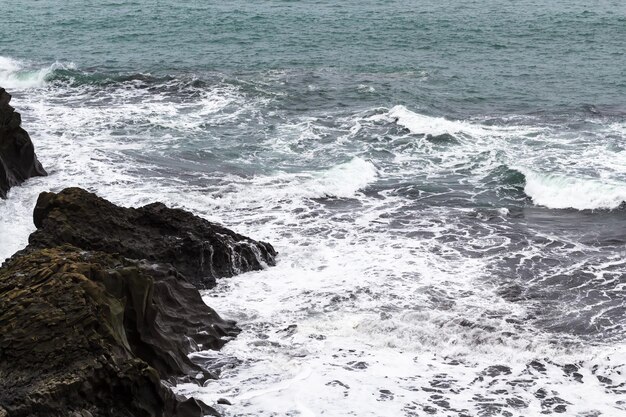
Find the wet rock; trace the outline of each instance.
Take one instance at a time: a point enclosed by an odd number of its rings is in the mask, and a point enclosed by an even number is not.
[[[34,146],[28,134],[21,126],[21,116],[9,103],[11,99],[11,95],[6,92],[5,89],[0,87],[0,198],[6,198],[10,188],[20,184],[29,178],[37,176],[45,176],[47,174],[35,155]]]
[[[17,255],[6,261],[0,269],[0,412],[12,417],[31,416],[67,416],[78,413],[83,417],[160,417],[217,415],[213,409],[194,399],[183,399],[174,394],[160,380],[191,374],[200,381],[206,377],[200,368],[189,360],[187,355],[197,347],[217,349],[238,332],[233,322],[223,320],[203,302],[198,292],[174,269],[157,264],[150,264],[100,252],[88,252],[69,245],[54,248],[35,250]]]
[[[221,354],[211,351],[205,350],[193,353],[190,356],[191,361],[202,368],[213,373],[218,377],[222,371],[235,368],[244,362],[240,359],[233,356]],[[207,380],[203,386],[206,386],[212,382]]]
[[[29,248],[45,248],[67,243],[83,249],[119,254],[128,258],[171,264],[193,284],[201,288],[214,287],[216,278],[232,276],[243,272],[262,269],[264,265],[274,265],[276,253],[273,247],[268,243],[256,241],[180,209],[172,209],[159,202],[136,208],[123,208],[80,188],[68,188],[58,193],[43,192],[39,197],[34,212],[34,223],[38,229],[29,237]]]

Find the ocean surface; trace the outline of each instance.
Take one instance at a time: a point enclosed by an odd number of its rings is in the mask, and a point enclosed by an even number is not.
[[[33,230],[32,211],[39,192],[80,185],[126,207],[162,201],[273,244],[280,253],[277,267],[222,280],[204,299],[224,316],[238,321],[244,332],[220,352],[199,352],[221,377],[203,387],[181,384],[176,390],[214,405],[219,398],[229,398],[233,406],[215,405],[225,416],[538,416],[552,413],[579,417],[626,416],[626,4],[623,0],[517,1],[297,1],[21,0],[3,8],[0,29],[0,85],[9,91],[50,177],[31,179],[0,202],[0,260],[22,248]]]

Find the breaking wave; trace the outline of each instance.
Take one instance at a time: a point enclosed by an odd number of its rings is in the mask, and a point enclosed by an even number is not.
[[[356,157],[348,162],[335,166],[304,183],[302,187],[305,195],[312,198],[323,198],[327,197],[344,198],[353,197],[357,192],[376,180],[379,172],[372,162]]]
[[[586,178],[575,178],[558,174],[546,174],[523,168],[504,168],[501,177],[504,184],[513,185],[522,185],[525,194],[532,200],[534,204],[553,209],[600,210],[611,210],[623,207],[626,201],[626,184],[615,182],[605,182],[598,179]]]
[[[73,63],[64,64],[57,62],[47,66],[39,68],[32,68],[25,62],[12,58],[0,56],[0,85],[9,89],[25,89],[41,87],[52,78],[54,73],[58,71],[70,71],[76,68]]]
[[[524,191],[532,200],[535,204],[555,209],[573,208],[578,210],[617,209],[626,202],[626,184],[620,183],[609,183],[594,179],[575,178],[553,174],[543,174],[528,170],[522,170],[526,180]]]
[[[456,120],[451,120],[441,117],[435,117],[417,113],[412,111],[401,105],[396,105],[381,117],[395,123],[407,129],[414,134],[419,134],[435,136],[442,136],[447,135],[460,136],[483,137],[493,135],[504,136],[529,134],[539,132],[543,130],[540,126],[527,126],[519,125],[509,126],[495,125],[493,126],[472,121]]]

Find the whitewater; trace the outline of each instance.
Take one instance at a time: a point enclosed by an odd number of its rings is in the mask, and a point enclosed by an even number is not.
[[[626,139],[623,116],[586,113],[571,118],[523,114],[481,115],[462,119],[421,111],[418,106],[384,104],[300,112],[290,112],[291,79],[305,75],[277,71],[234,77],[218,74],[164,76],[145,73],[100,73],[69,62],[37,63],[3,56],[0,60],[0,85],[10,89],[43,164],[51,175],[12,189],[8,199],[0,202],[1,260],[23,247],[33,229],[31,212],[39,192],[78,185],[126,207],[157,201],[183,208],[274,245],[279,253],[278,266],[221,280],[216,288],[204,293],[205,301],[223,316],[236,320],[244,331],[220,351],[196,352],[220,377],[201,387],[182,383],[176,390],[216,406],[226,416],[414,416],[431,415],[470,416],[535,416],[554,413],[576,416],[616,416],[626,413],[625,260],[626,151],[619,145]],[[353,93],[366,98],[382,88],[363,88],[363,80],[353,80]],[[303,94],[315,94],[309,87],[318,77],[303,83]],[[219,398],[227,398],[233,405],[215,405]]]

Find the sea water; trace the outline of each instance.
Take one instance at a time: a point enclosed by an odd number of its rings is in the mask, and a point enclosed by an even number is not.
[[[39,192],[78,185],[126,207],[157,201],[183,208],[277,247],[278,266],[223,280],[203,297],[225,317],[237,320],[244,332],[218,352],[198,352],[221,377],[203,386],[179,385],[176,391],[202,399],[227,416],[536,416],[553,413],[571,416],[626,416],[626,3],[615,0],[554,2],[489,0],[485,1],[187,1],[133,0],[83,1],[23,0],[3,8],[0,29],[0,85],[9,91],[49,176],[29,180],[0,202],[0,259],[22,248],[33,230],[32,211]],[[215,405],[223,397],[233,405]]]

